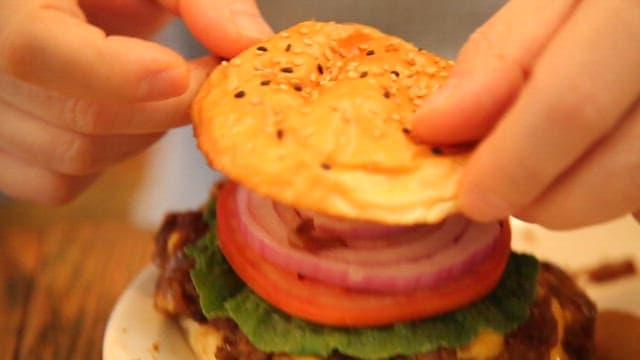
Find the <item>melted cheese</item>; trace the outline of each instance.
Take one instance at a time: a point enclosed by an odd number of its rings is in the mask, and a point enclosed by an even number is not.
[[[549,356],[549,360],[567,360],[568,358],[564,350],[562,345],[564,336],[565,321],[562,308],[556,298],[551,298],[551,309],[556,321],[557,325],[557,337],[555,346],[551,350]]]
[[[503,335],[489,329],[485,329],[480,331],[474,340],[470,344],[463,348],[457,350],[457,358],[462,359],[466,359],[481,360],[494,358],[496,356],[502,351],[504,343],[504,339]]]

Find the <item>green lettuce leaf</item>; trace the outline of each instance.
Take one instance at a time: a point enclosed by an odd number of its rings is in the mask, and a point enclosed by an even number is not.
[[[530,255],[512,253],[504,274],[496,288],[487,296],[468,306],[440,316],[416,321],[395,324],[390,326],[363,328],[343,328],[318,325],[286,314],[268,304],[242,283],[225,259],[217,245],[215,230],[210,232],[186,252],[196,260],[196,265],[190,274],[200,296],[201,307],[207,317],[229,316],[235,321],[255,346],[266,352],[324,356],[336,352],[364,359],[376,359],[430,352],[440,348],[456,348],[468,344],[480,330],[489,328],[504,334],[513,330],[528,318],[528,310],[535,297],[538,261]],[[209,211],[205,217],[209,221],[211,229],[215,229],[215,213]]]
[[[369,328],[344,328],[323,326],[292,317],[274,308],[248,289],[246,289],[227,301],[226,306],[230,315],[252,342],[263,351],[272,352],[283,352],[299,355],[327,356],[334,351],[364,359],[373,359],[386,358],[397,355],[407,355],[430,352],[442,347],[447,348],[457,348],[468,344],[480,330],[488,328],[504,334],[513,330],[528,318],[528,309],[535,296],[535,283],[538,265],[536,259],[530,256],[512,253],[505,272],[497,288],[486,297],[468,306],[440,316],[418,321],[401,323],[390,326]]]
[[[225,302],[239,293],[247,286],[244,283],[235,273],[223,255],[218,245],[217,236],[215,230],[210,230],[195,243],[185,247],[185,254],[193,258],[195,263],[194,267],[190,272],[190,276],[198,294],[201,307],[206,318],[229,316],[225,307]],[[208,223],[210,229],[216,229],[215,206],[210,206],[204,214],[204,218]]]

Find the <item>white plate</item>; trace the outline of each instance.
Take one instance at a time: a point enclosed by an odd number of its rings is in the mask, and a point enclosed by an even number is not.
[[[168,359],[195,360],[194,356],[176,324],[153,309],[153,294],[157,273],[153,267],[149,266],[129,285],[116,304],[107,325],[103,347],[103,360],[159,360]],[[613,222],[579,230],[566,232],[552,232],[539,227],[521,223],[517,221],[513,221],[513,245],[514,249],[535,254],[540,258],[554,262],[571,272],[578,272],[606,261],[614,261],[631,257],[640,266],[640,225],[630,218],[624,218]],[[584,281],[580,282],[601,309],[614,309],[627,311],[640,315],[640,276],[633,276],[602,284],[595,284]]]

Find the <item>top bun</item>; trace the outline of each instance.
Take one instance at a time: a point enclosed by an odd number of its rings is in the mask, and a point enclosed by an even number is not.
[[[309,21],[298,24],[249,49],[215,69],[201,89],[193,105],[193,121],[198,144],[212,166],[236,181],[264,195],[289,205],[339,217],[393,224],[408,224],[439,221],[457,210],[456,191],[460,174],[469,153],[443,153],[441,149],[416,143],[409,137],[412,118],[419,105],[446,80],[453,63],[423,51],[404,41],[367,26]]]

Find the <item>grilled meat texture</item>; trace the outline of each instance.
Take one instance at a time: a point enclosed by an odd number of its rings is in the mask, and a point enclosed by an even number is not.
[[[570,359],[593,359],[593,343],[596,309],[594,305],[570,277],[558,267],[548,263],[541,263],[538,279],[536,300],[531,306],[529,319],[513,332],[505,336],[503,350],[494,360],[529,360],[548,359],[551,352],[559,346],[558,335],[563,332],[562,349]],[[227,318],[206,320],[199,306],[198,296],[188,274],[194,263],[183,251],[184,246],[196,241],[209,230],[199,211],[168,215],[156,236],[155,263],[161,271],[156,286],[155,305],[159,310],[173,317],[189,317],[207,326],[211,326],[223,334],[222,342],[216,351],[216,358],[223,360],[250,359],[255,360],[271,360],[287,359],[287,356],[265,353],[254,347],[233,321]],[[440,349],[431,353],[396,357],[391,360],[451,360],[458,359],[456,349]],[[553,301],[559,306],[564,325],[560,331],[557,315],[553,312]],[[327,360],[349,360],[353,358],[340,354],[333,354]]]

